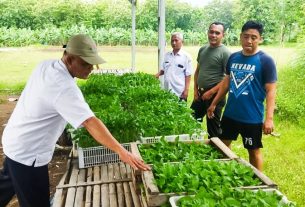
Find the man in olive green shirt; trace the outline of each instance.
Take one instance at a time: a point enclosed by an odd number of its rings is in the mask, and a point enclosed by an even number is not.
[[[208,35],[209,44],[206,45],[200,48],[197,59],[197,67],[194,76],[194,99],[191,107],[194,111],[193,115],[198,121],[202,122],[203,118],[206,114],[209,107],[217,93],[221,82],[224,77],[226,64],[230,55],[230,52],[227,47],[222,44],[223,36],[224,38],[224,25],[219,22],[214,22],[209,26]],[[219,102],[214,112],[214,118],[212,119],[207,118],[207,129],[209,136],[209,138],[213,137],[217,137],[221,134],[220,121],[223,108],[225,104],[225,98]]]

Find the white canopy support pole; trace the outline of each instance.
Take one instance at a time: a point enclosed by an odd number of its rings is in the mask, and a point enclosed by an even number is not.
[[[165,36],[165,0],[158,0],[158,23],[159,27],[158,34],[158,71],[160,71],[161,70],[163,66],[162,65],[164,61],[165,49],[165,43],[166,45]],[[162,88],[164,88],[164,76],[160,76],[159,80],[160,80],[161,89]]]
[[[165,43],[166,45],[165,38],[165,0],[158,0],[158,23],[159,27],[158,34],[158,70],[159,72],[161,68],[162,70],[162,65],[164,60],[165,50]]]
[[[131,0],[132,8],[132,38],[131,43],[132,41],[132,59],[131,68],[132,72],[135,72],[135,53],[136,47],[135,49],[136,45],[136,0]]]

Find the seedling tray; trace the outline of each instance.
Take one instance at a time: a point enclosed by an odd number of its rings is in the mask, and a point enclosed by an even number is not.
[[[196,133],[191,135],[189,134],[174,135],[162,136],[146,137],[142,137],[140,138],[141,142],[142,143],[146,144],[159,142],[163,136],[165,140],[169,142],[174,142],[178,137],[179,141],[203,141],[206,135],[206,132],[202,131],[204,132],[197,134]]]
[[[181,192],[177,193],[175,192],[165,193],[161,192],[155,183],[155,181],[154,176],[152,171],[144,171],[142,175],[143,187],[144,185],[143,190],[146,197],[146,201],[149,207],[150,206],[160,206],[166,203],[171,196],[183,195],[187,193],[185,192]],[[257,178],[261,181],[261,185],[253,186],[236,186],[245,189],[250,189],[254,190],[256,189],[273,188],[277,188],[277,185],[270,179],[265,175],[249,164],[245,161],[241,159],[236,159],[237,162],[244,165],[251,167],[256,177]],[[222,162],[224,161],[220,161],[218,162]]]
[[[118,154],[107,148],[103,146],[97,146],[99,147],[94,147],[84,148],[78,147],[77,150],[78,152],[79,168],[84,168],[96,166],[103,164],[114,163],[122,162],[121,161]],[[126,150],[131,151],[131,147],[129,143],[125,144],[121,144]]]
[[[93,70],[92,73],[97,74],[109,74],[122,75],[126,73],[131,73],[133,72],[131,68],[126,68],[124,69],[103,69]]]
[[[279,190],[272,188],[268,188],[264,189],[260,189],[263,191],[272,193],[274,192],[278,195],[282,196],[282,198],[279,203],[284,204],[288,204],[292,203],[292,202],[288,200],[286,196],[282,194]],[[185,195],[182,195],[178,196],[173,196],[169,198],[169,201],[172,207],[179,207],[178,203],[179,199],[182,199],[180,198],[187,196]],[[250,190],[256,192],[259,190],[255,189],[257,190]],[[195,195],[187,195],[192,197]]]
[[[204,144],[213,146],[217,150],[222,154],[224,159],[237,159],[238,157],[235,153],[230,150],[220,139],[215,137],[207,140],[196,140],[198,141],[190,140],[185,140],[180,142],[187,143],[195,143],[200,144],[204,143]],[[139,150],[138,145],[150,145],[154,143],[139,143],[133,142],[135,143],[131,143],[131,151],[132,153],[137,155],[142,158],[141,154]]]

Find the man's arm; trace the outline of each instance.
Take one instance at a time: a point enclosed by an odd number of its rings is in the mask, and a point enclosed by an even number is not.
[[[197,62],[197,66],[194,74],[194,100],[198,100],[198,84],[197,83],[199,71],[199,65]]]
[[[218,84],[219,86],[218,92],[216,96],[213,100],[213,101],[207,111],[207,114],[209,118],[213,118],[214,116],[214,111],[216,106],[221,99],[225,96],[229,89],[230,79],[230,75],[226,75],[224,79]]]
[[[210,100],[208,99],[212,98],[213,95],[218,92],[219,88],[220,88],[221,82],[218,83],[218,84],[209,90],[204,93],[202,97],[203,100]]]
[[[265,83],[266,95],[266,111],[265,120],[263,126],[263,132],[266,134],[271,134],[274,128],[273,118],[275,106],[276,85],[276,83],[267,83],[266,85]]]
[[[164,75],[164,70],[161,69],[155,76],[157,78],[158,78],[162,75]]]
[[[191,80],[191,75],[187,76],[185,78],[185,87],[183,92],[181,96],[181,98],[186,99],[187,99],[189,90],[189,88]]]
[[[91,135],[96,141],[117,153],[120,157],[121,160],[127,163],[135,169],[148,170],[151,168],[148,165],[144,164],[143,160],[140,159],[131,153],[129,152],[123,147],[121,145],[111,134],[105,125],[96,117],[91,117],[84,121],[82,125],[86,128]]]

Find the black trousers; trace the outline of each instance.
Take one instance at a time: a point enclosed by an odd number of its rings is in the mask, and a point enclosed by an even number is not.
[[[0,170],[0,207],[5,207],[16,193],[20,207],[50,207],[49,194],[50,194],[49,187],[48,165],[43,166],[39,167],[29,166],[24,165],[14,161],[7,157],[6,157],[3,164],[3,169]]]
[[[200,122],[202,122],[205,115],[206,117],[208,136],[209,138],[214,137],[219,137],[222,133],[220,124],[222,112],[222,110],[226,103],[226,99],[224,98],[218,103],[215,109],[214,114],[214,118],[210,119],[206,116],[207,112],[207,110],[211,104],[216,95],[216,93],[211,99],[207,100],[202,100],[202,98],[197,99],[199,100],[194,100],[191,105],[191,109],[193,110],[193,117]],[[199,93],[199,98],[205,92],[203,91]]]

